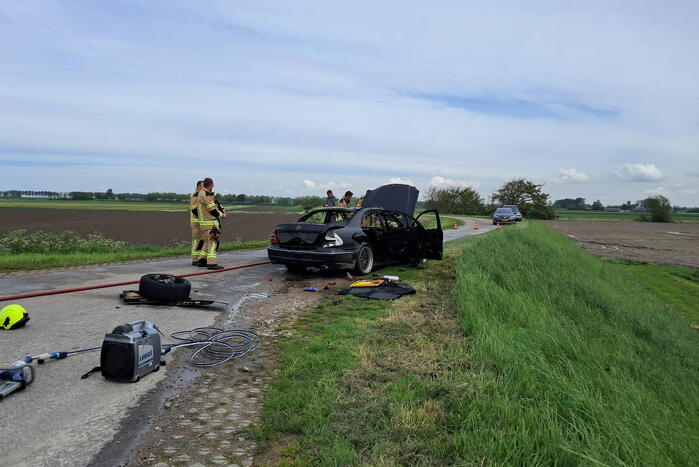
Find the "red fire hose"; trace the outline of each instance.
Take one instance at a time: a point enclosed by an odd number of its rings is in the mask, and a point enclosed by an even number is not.
[[[50,290],[0,297],[0,302],[5,301],[42,296],[59,294],[113,287],[135,284],[140,283],[139,279],[138,280],[130,281],[97,285],[83,287],[64,289]],[[187,277],[203,275],[235,270],[259,265],[270,264],[270,261],[262,261],[264,262],[259,262],[225,268],[217,270],[206,271],[184,274],[177,276],[178,277]]]

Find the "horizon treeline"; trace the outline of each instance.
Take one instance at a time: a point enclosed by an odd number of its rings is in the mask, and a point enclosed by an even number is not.
[[[191,195],[171,192],[127,193],[115,193],[110,188],[105,192],[88,192],[82,191],[60,192],[40,190],[0,190],[0,198],[7,199],[46,199],[79,201],[94,200],[103,200],[163,202],[186,202]],[[262,195],[232,194],[226,194],[216,193],[217,198],[222,202],[245,204],[271,204],[294,205],[297,199],[302,197],[286,197]]]

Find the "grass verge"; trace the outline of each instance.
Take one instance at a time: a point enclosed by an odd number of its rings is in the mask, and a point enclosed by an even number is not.
[[[190,255],[190,246],[185,246],[168,248],[164,247],[145,245],[147,246],[127,246],[117,251],[107,252],[83,253],[30,253],[10,254],[4,253],[0,254],[0,272],[6,272],[18,270],[27,270],[100,264],[186,255]],[[236,242],[221,243],[221,251],[230,251],[268,247],[269,241],[264,241]]]
[[[328,464],[336,465],[593,464],[692,464],[699,455],[699,367],[698,336],[675,310],[667,308],[624,268],[589,255],[539,224],[528,224],[449,244],[444,262],[432,262],[423,270],[389,268],[381,273],[398,274],[419,292],[394,302],[368,301],[352,297],[334,297],[304,316],[292,327],[293,335],[280,344],[279,374],[270,388],[264,408],[264,423],[254,430],[266,458],[273,458],[285,465]]]
[[[699,328],[699,270],[695,269],[676,266],[651,264],[639,262],[618,261],[613,261],[630,272],[668,306],[682,313],[695,327]]]

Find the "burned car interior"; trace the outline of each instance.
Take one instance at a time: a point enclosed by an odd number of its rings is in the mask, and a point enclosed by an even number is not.
[[[361,275],[367,274],[377,267],[393,264],[416,264],[426,259],[442,259],[442,231],[438,211],[428,210],[415,217],[413,215],[419,192],[414,186],[394,184],[367,191],[362,208],[318,208],[305,213],[296,223],[277,225],[273,233],[268,253],[271,262],[285,265],[293,271],[328,269],[339,270],[352,270]],[[425,228],[419,219],[428,212],[435,217],[436,228]]]

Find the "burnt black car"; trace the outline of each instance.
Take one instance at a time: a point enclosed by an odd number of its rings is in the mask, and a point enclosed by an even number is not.
[[[306,213],[296,223],[278,225],[272,234],[271,243],[267,251],[271,262],[285,265],[289,270],[298,271],[313,269],[353,270],[360,275],[369,274],[375,267],[398,263],[416,264],[427,259],[442,259],[442,246],[443,236],[438,212],[434,210],[425,211],[416,217],[411,216],[417,201],[418,190],[408,185],[394,184],[367,191],[362,208],[325,208],[312,210]],[[427,213],[433,213],[436,219],[436,228],[425,228],[420,221],[420,217]]]

